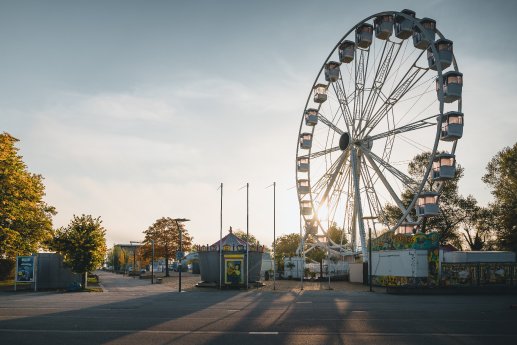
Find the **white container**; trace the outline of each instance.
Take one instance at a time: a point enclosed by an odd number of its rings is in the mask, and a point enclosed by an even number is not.
[[[450,252],[444,252],[444,262],[449,263],[474,263],[476,262],[489,263],[498,262],[496,263],[511,262],[516,262],[516,256],[514,252],[504,251],[452,251]]]
[[[428,277],[428,271],[427,250],[405,249],[407,250],[376,251],[372,252],[372,276],[389,276],[412,277]]]
[[[349,272],[349,281],[353,283],[363,283],[363,263],[350,263],[349,266],[350,271]]]

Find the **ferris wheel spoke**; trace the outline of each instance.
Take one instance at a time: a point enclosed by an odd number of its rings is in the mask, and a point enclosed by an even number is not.
[[[417,59],[402,78],[389,95],[386,100],[368,121],[361,132],[363,135],[366,131],[366,136],[374,128],[378,125],[378,124],[405,95],[417,84],[424,75],[428,72],[429,68],[418,67],[416,63],[423,53],[423,51]]]
[[[342,78],[337,82],[332,84],[332,86],[338,102],[340,111],[348,131],[350,133],[351,128],[353,125],[353,118],[349,106],[349,99],[348,99],[343,85],[342,84]]]
[[[368,136],[368,140],[376,140],[402,133],[413,131],[433,126],[436,126],[436,122],[427,122],[431,119],[436,119],[436,115],[433,115],[421,120],[416,121],[412,123],[380,133],[372,136]]]
[[[337,164],[333,167],[333,171],[329,174],[327,173],[323,176],[328,175],[329,177],[326,184],[326,188],[320,200],[318,197],[319,204],[318,208],[316,211],[317,214],[318,212],[327,199],[330,191],[334,188],[334,184],[342,168],[348,157],[348,150],[342,153],[340,157],[337,161]]]
[[[344,132],[339,128],[331,121],[326,118],[325,116],[320,113],[318,115],[318,119],[323,123],[340,135],[342,135]]]
[[[380,219],[382,218],[383,210],[380,200],[376,191],[374,187],[374,182],[367,165],[363,159],[361,169],[361,175],[365,188],[366,196],[369,208],[370,214],[372,216],[378,217]]]
[[[405,185],[412,190],[414,190],[418,184],[416,181],[390,164],[389,162],[385,161],[369,150],[365,147],[361,147],[361,151],[368,156],[385,168],[387,170],[395,177],[401,181]]]
[[[359,58],[357,58],[357,51],[356,49],[355,68],[355,92],[352,123],[352,132],[348,133],[356,133],[355,122],[356,120],[360,120],[362,113],[364,98],[365,85],[367,77],[368,67],[370,52],[370,47],[367,49],[359,49]]]
[[[380,60],[375,72],[375,76],[372,82],[371,91],[368,96],[365,107],[357,128],[357,132],[361,132],[362,122],[364,121],[367,123],[375,108],[382,93],[382,90],[401,48],[401,43],[386,40],[383,49]]]
[[[335,172],[340,170],[339,169],[341,164],[341,159],[336,159],[332,164],[330,168],[313,184],[313,188],[312,193],[317,197],[325,187],[327,187],[331,178],[334,174]]]
[[[340,150],[340,147],[338,146],[315,152],[308,155],[302,156],[300,157],[312,159],[327,155],[327,154]]]
[[[401,211],[405,214],[407,213],[407,209],[402,202],[395,191],[393,189],[382,172],[381,171],[379,167],[375,162],[370,155],[366,154],[365,155],[365,156],[377,175],[385,187],[395,203]],[[410,217],[408,213],[407,217],[409,221],[412,221],[411,215]]]

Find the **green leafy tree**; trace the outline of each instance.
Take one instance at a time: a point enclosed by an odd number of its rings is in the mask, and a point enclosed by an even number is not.
[[[44,190],[43,177],[29,172],[15,146],[18,140],[5,132],[0,134],[0,257],[13,262],[17,255],[29,255],[35,252],[44,245],[45,241],[49,240],[52,235],[52,216],[56,214],[55,209],[44,202],[43,198],[45,194]]]
[[[495,230],[497,246],[501,249],[517,252],[517,142],[511,147],[506,147],[495,155],[488,164],[486,168],[486,173],[482,179],[492,190],[491,192],[494,197],[495,201],[488,206],[494,217],[492,219]]]
[[[464,169],[459,165],[457,165],[455,175],[453,179],[445,181],[439,203],[440,211],[439,215],[427,219],[424,231],[431,229],[437,231],[440,235],[440,245],[451,244],[459,248],[462,248],[462,233],[466,239],[476,231],[473,227],[479,214],[479,209],[476,199],[470,195],[466,197],[462,196],[459,192],[458,184],[464,173]],[[414,157],[408,166],[408,173],[414,180],[418,181],[422,180],[430,157],[430,152],[425,152]],[[388,204],[383,209],[383,213],[382,220],[391,226],[395,225],[402,215],[402,211],[395,205]],[[401,199],[402,203],[407,207],[412,199],[414,195],[412,190],[407,189],[402,192]],[[426,191],[436,189],[436,182],[429,176],[424,187]],[[471,244],[475,247],[483,246],[485,243],[473,243],[482,239],[480,233],[477,240],[473,236]],[[416,214],[413,208],[410,214],[416,219]]]
[[[233,234],[239,238],[249,243],[250,245],[250,249],[260,244],[259,242],[254,235],[250,234],[249,233],[249,238],[248,240],[248,236],[245,231],[241,230],[236,230],[232,232],[234,233]],[[270,249],[266,247],[265,249],[266,251]]]
[[[296,255],[296,252],[300,244],[301,240],[300,235],[296,233],[289,234],[283,235],[276,239],[276,251],[274,257],[276,267],[280,268],[284,268],[284,257],[292,257]]]
[[[343,229],[337,226],[337,225],[334,221],[327,230],[327,235],[334,243],[343,245],[347,243],[347,238]],[[307,258],[311,260],[319,263],[320,267],[320,278],[324,277],[323,276],[323,262],[328,256],[327,251],[320,247],[316,247],[311,250],[307,253]],[[316,240],[310,234],[307,238],[307,243],[314,243]]]
[[[102,224],[100,217],[94,218],[90,215],[77,216],[75,214],[68,226],[57,229],[50,243],[50,248],[58,252],[63,255],[64,262],[71,267],[74,272],[79,273],[83,275],[83,286],[87,287],[87,273],[100,267],[104,261],[107,249],[105,236],[106,231]]]
[[[170,276],[169,271],[169,260],[176,257],[176,253],[179,249],[179,231],[178,224],[172,218],[166,217],[162,217],[154,222],[148,229],[143,232],[145,236],[142,249],[142,254],[146,259],[152,256],[152,240],[154,240],[155,253],[155,257],[164,257],[166,264],[166,277]],[[182,232],[182,248],[184,252],[190,251],[192,244],[192,239],[185,227],[185,224],[180,222],[179,226]]]

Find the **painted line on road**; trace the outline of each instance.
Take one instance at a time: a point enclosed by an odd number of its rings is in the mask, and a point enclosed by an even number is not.
[[[277,335],[280,333],[278,332],[249,332],[250,335]]]
[[[295,302],[298,304],[312,304],[312,301],[297,301],[299,302]]]
[[[244,335],[255,334],[294,335],[317,336],[327,336],[331,335],[342,336],[371,336],[394,337],[413,336],[417,337],[426,336],[467,337],[516,337],[517,333],[507,334],[498,333],[494,334],[460,333],[410,333],[396,332],[392,333],[382,332],[298,332],[256,332],[234,331],[192,331],[170,330],[85,330],[67,330],[63,329],[53,330],[15,329],[7,329],[3,328],[0,332],[21,333],[62,333],[69,334],[94,333],[136,334],[140,333],[153,334],[189,334],[193,335],[212,334],[218,335],[225,334]]]

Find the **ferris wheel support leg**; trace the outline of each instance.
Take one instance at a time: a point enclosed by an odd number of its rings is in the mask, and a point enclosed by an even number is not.
[[[351,162],[354,185],[354,202],[356,210],[356,217],[359,228],[359,232],[362,250],[363,256],[363,261],[368,262],[368,253],[365,238],[365,230],[363,220],[363,215],[360,194],[359,178],[360,160],[359,162],[360,157],[357,156],[357,148],[353,147],[351,151]]]

